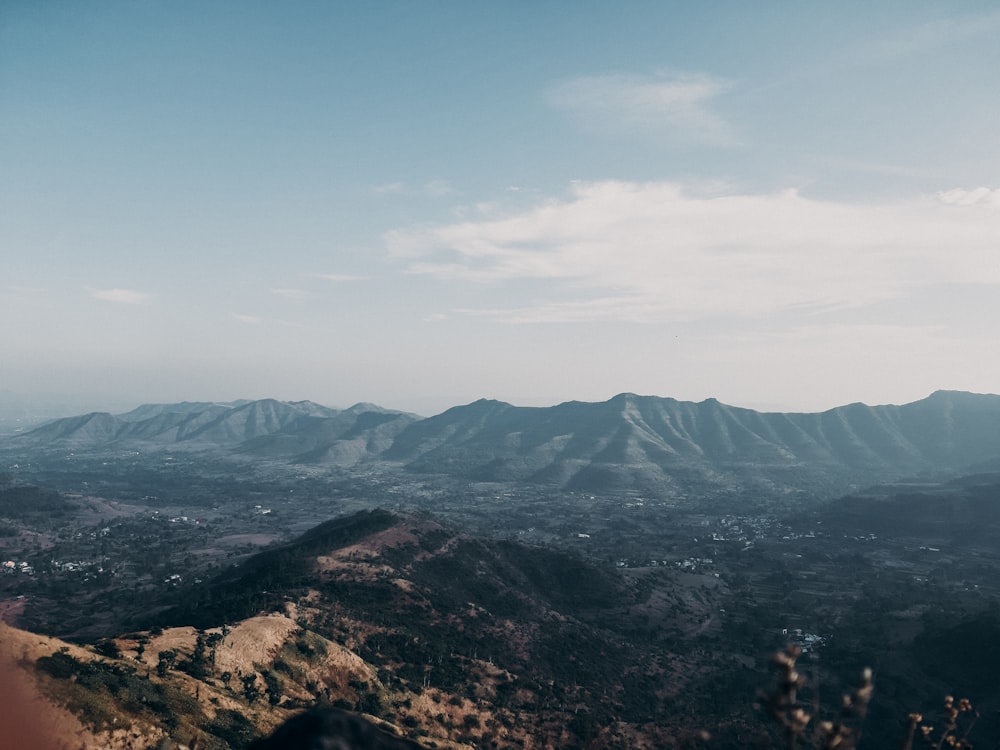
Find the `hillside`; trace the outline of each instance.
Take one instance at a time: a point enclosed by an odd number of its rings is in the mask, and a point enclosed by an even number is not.
[[[326,522],[290,543],[264,551],[233,570],[224,573],[201,592],[188,592],[183,603],[159,616],[163,625],[208,627],[261,610],[279,611],[294,605],[297,622],[358,655],[405,699],[382,698],[375,712],[427,728],[427,718],[387,704],[406,700],[427,707],[427,699],[461,709],[453,739],[475,743],[489,727],[501,748],[529,741],[565,746],[571,733],[595,746],[633,746],[639,737],[650,743],[678,729],[681,723],[657,718],[664,711],[676,716],[689,701],[677,699],[689,681],[668,646],[703,618],[713,594],[702,600],[674,582],[675,573],[641,577],[597,567],[565,552],[464,534],[430,519],[407,518],[376,510]],[[715,581],[710,590],[723,591]]]
[[[601,403],[569,402],[546,408],[516,407],[502,402],[482,400],[425,419],[364,403],[339,412],[308,402],[257,401],[244,403],[142,407],[122,417],[99,413],[59,420],[5,441],[4,447],[15,454],[66,446],[91,451],[168,447],[224,450],[232,457],[262,459],[329,469],[372,468],[473,481],[522,483],[582,492],[637,492],[662,497],[683,497],[689,493],[738,492],[775,496],[804,491],[816,496],[833,497],[857,485],[961,472],[1000,460],[1000,396],[940,391],[920,401],[900,406],[848,405],[817,414],[765,413],[725,405],[712,399],[697,403],[625,393]]]
[[[593,566],[574,555],[533,546],[491,540],[459,532],[430,519],[399,516],[377,510],[334,519],[285,544],[265,550],[199,588],[188,588],[171,609],[151,614],[131,632],[81,649],[42,637],[24,660],[48,701],[68,707],[95,740],[83,747],[125,747],[115,733],[123,721],[145,739],[168,736],[175,742],[219,749],[239,746],[317,700],[375,717],[429,747],[665,747],[696,719],[696,702],[708,698],[691,665],[713,661],[700,656],[681,659],[687,632],[695,632],[723,589],[717,581],[699,576],[678,584],[676,573],[634,575]],[[31,639],[24,634],[8,641],[16,652]]]
[[[57,420],[17,438],[25,443],[42,443],[57,441],[81,446],[126,445],[131,443],[190,444],[200,447],[211,446],[229,447],[241,445],[256,438],[296,431],[314,419],[338,419],[346,427],[353,424],[351,417],[368,409],[339,411],[307,401],[287,402],[266,399],[232,404],[196,403],[145,405],[119,416],[103,413],[97,413]]]
[[[824,524],[831,530],[864,530],[868,533],[899,539],[911,539],[926,545],[953,548],[957,546],[991,548],[1000,533],[1000,473],[985,473],[963,477],[941,484],[932,483],[879,487],[838,499],[828,504],[820,514]]]
[[[626,544],[575,535],[574,552],[485,536],[426,515],[367,510],[333,518],[298,535],[240,555],[227,565],[190,568],[220,539],[207,527],[126,515],[89,533],[66,535],[78,555],[68,559],[59,545],[37,555],[37,576],[9,572],[1,581],[11,594],[0,614],[12,622],[46,619],[45,599],[58,595],[65,617],[48,618],[49,632],[88,638],[90,646],[65,644],[45,636],[9,630],[0,640],[27,671],[44,704],[36,710],[84,723],[83,747],[154,747],[160,738],[201,748],[239,748],[295,711],[319,702],[371,716],[429,747],[670,748],[708,729],[718,750],[743,747],[767,727],[752,698],[769,683],[766,658],[790,639],[819,638],[805,665],[827,705],[855,684],[862,666],[874,667],[877,686],[866,731],[867,747],[898,746],[908,711],[930,709],[945,693],[968,695],[983,712],[978,736],[1000,736],[995,685],[997,610],[998,477],[982,475],[942,485],[926,483],[859,493],[788,520],[697,514],[630,537]],[[148,578],[123,577],[129,566],[113,554],[117,541],[142,530],[143,544],[134,547],[137,563],[156,542],[176,554]],[[106,567],[101,575],[44,566],[48,559],[84,561],[87,543]],[[168,571],[183,572],[183,581],[163,580]],[[92,618],[83,636],[77,617]]]
[[[498,481],[520,480],[546,482],[580,490],[665,489],[700,483],[710,486],[734,484],[784,490],[877,481],[914,474],[961,469],[976,461],[984,461],[1000,453],[1000,397],[939,392],[924,400],[903,406],[869,407],[857,403],[818,414],[775,414],[730,407],[711,399],[697,404],[625,393],[600,404],[571,402],[544,409],[519,408],[495,402],[477,402],[416,423],[401,434],[386,455],[415,471],[437,471],[478,479]]]

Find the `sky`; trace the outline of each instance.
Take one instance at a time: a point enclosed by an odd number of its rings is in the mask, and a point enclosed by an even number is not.
[[[519,1],[226,2],[210,0],[0,0],[0,389],[20,394],[64,394],[109,410],[149,402],[251,398],[308,399],[343,408],[361,400],[427,415],[485,396],[527,406],[607,399],[622,392],[721,402],[768,411],[818,411],[851,402],[906,404],[939,389],[1000,393],[1000,9],[995,2],[673,2]]]

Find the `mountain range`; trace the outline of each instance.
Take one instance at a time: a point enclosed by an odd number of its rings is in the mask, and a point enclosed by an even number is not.
[[[900,406],[852,404],[817,413],[768,413],[725,405],[712,398],[698,403],[625,393],[599,403],[572,401],[549,407],[524,407],[483,399],[427,418],[362,402],[342,411],[308,401],[286,402],[273,400],[145,405],[125,414],[94,413],[61,419],[5,440],[9,449],[55,446],[102,450],[126,449],[133,446],[224,450],[235,456],[345,469],[376,465],[424,475],[443,475],[469,481],[522,482],[577,491],[636,492],[659,496],[683,495],[694,490],[748,490],[776,494],[805,491],[831,497],[852,485],[963,473],[1000,465],[1000,395],[939,391],[924,399]]]

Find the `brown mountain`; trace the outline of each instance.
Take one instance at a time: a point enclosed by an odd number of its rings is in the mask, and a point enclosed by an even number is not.
[[[239,747],[316,701],[361,713],[428,747],[668,747],[692,722],[708,720],[696,704],[705,698],[693,686],[704,658],[686,652],[688,638],[702,631],[724,588],[718,579],[663,570],[636,572],[598,567],[567,553],[462,533],[427,518],[402,517],[376,509],[324,523],[291,542],[265,550],[200,588],[189,588],[180,603],[130,633],[83,648],[40,638],[22,661],[49,702],[67,707],[95,740],[77,742],[85,747],[126,747],[130,737],[146,747],[162,736],[177,744],[217,750]],[[31,643],[32,636],[23,634],[10,643]]]

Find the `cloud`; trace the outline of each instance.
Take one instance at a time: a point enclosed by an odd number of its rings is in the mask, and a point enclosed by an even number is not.
[[[258,317],[258,316],[242,314],[233,312],[231,313],[232,317],[240,322],[247,324],[258,324],[262,322],[262,318]]]
[[[407,272],[447,281],[506,285],[514,299],[519,281],[532,280],[536,296],[527,303],[462,309],[467,314],[514,322],[629,321],[693,320],[722,316],[764,315],[784,311],[817,312],[860,307],[903,297],[931,284],[1000,283],[1000,264],[996,264],[996,238],[1000,236],[998,191],[987,189],[949,191],[898,202],[849,203],[808,198],[793,190],[764,194],[726,192],[698,193],[675,183],[605,182],[574,184],[569,196],[497,219],[473,221],[391,232],[385,238],[389,251],[404,263]]]
[[[433,197],[442,197],[452,194],[454,191],[449,181],[441,179],[434,179],[424,184],[420,191],[425,195]]]
[[[729,83],[722,79],[702,74],[656,75],[615,74],[574,78],[555,85],[547,94],[549,104],[572,115],[585,127],[618,134],[640,134],[687,143],[697,142],[723,146],[734,145],[736,140],[729,123],[711,110],[710,103],[729,87]]]
[[[102,289],[95,289],[87,287],[87,292],[96,299],[108,302],[130,304],[141,304],[151,299],[151,294],[134,290],[118,288]]]
[[[371,192],[376,195],[401,195],[437,198],[453,194],[455,192],[450,182],[443,179],[433,179],[419,186],[410,186],[403,182],[391,182],[371,188]]]
[[[901,166],[896,164],[889,164],[857,159],[851,159],[827,154],[819,157],[820,163],[831,166],[860,172],[912,178],[927,178],[932,171],[924,167]]]
[[[972,190],[960,189],[954,189],[937,193],[938,199],[947,204],[958,206],[991,206],[1000,209],[1000,189],[993,189],[981,187]]]
[[[377,186],[371,187],[371,192],[377,195],[385,195],[401,193],[404,189],[404,184],[401,182],[393,182]]]
[[[311,275],[316,278],[339,283],[366,280],[370,277],[366,276],[350,274],[328,273],[317,273]]]
[[[274,288],[269,291],[274,295],[292,301],[303,301],[312,297],[313,295],[309,292],[305,290],[294,288]]]
[[[639,297],[599,297],[559,302],[559,301],[519,308],[455,308],[455,313],[518,324],[537,323],[582,323],[600,321],[611,321],[641,323],[650,321],[658,315],[658,308]]]
[[[994,36],[1000,28],[1000,12],[994,12],[978,15],[969,15],[937,19],[920,24],[900,28],[884,36],[868,46],[856,52],[858,58],[876,61],[894,61],[900,58],[922,55],[937,49],[966,42],[977,37]]]

